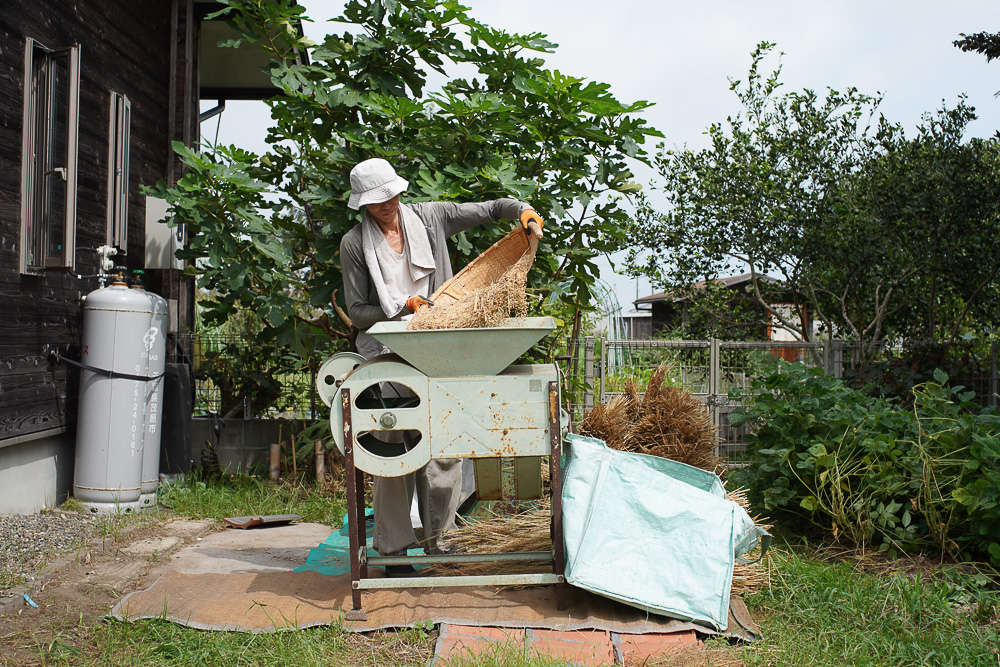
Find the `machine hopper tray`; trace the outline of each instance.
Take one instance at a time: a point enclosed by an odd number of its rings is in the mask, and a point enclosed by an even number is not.
[[[376,339],[426,375],[433,377],[481,375],[494,375],[502,371],[533,345],[557,327],[552,317],[507,318],[502,326],[489,328],[433,329],[406,330],[407,321],[388,321],[376,323],[367,332]]]

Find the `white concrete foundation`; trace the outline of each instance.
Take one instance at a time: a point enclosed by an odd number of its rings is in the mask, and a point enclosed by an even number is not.
[[[75,432],[64,433],[62,429],[35,437],[18,438],[14,441],[0,441],[0,515],[30,514],[54,507],[66,500],[72,486],[74,469],[75,441]]]

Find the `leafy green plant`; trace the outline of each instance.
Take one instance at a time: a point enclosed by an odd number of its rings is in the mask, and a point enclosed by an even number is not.
[[[951,491],[951,495],[968,523],[968,529],[961,538],[977,550],[987,554],[994,565],[1000,565],[1000,439],[996,429],[989,433],[971,432],[971,441],[968,445],[968,458],[965,464],[969,474],[961,485]],[[995,424],[996,413],[988,415]]]
[[[912,404],[914,388],[923,383],[935,381],[935,371],[942,370],[951,378],[965,378],[982,380],[976,388],[981,400],[988,397],[988,376],[983,370],[989,362],[989,346],[978,346],[972,340],[947,343],[906,341],[899,352],[885,350],[886,355],[854,368],[844,368],[843,379],[848,386],[882,398],[895,398],[908,405]]]
[[[274,350],[263,350],[256,346],[239,343],[227,343],[220,349],[206,352],[199,367],[199,374],[211,381],[218,394],[218,404],[217,411],[228,419],[247,402],[257,414],[262,414],[282,397],[282,382],[275,377],[278,368],[270,362]]]
[[[635,114],[650,106],[648,102],[621,103],[606,85],[545,68],[542,57],[556,46],[539,33],[511,34],[477,22],[460,3],[423,0],[349,0],[332,24],[344,30],[316,45],[298,36],[294,23],[305,18],[301,5],[224,0],[221,12],[242,35],[227,45],[258,44],[273,58],[269,71],[279,94],[272,98],[271,150],[260,156],[229,146],[197,151],[173,144],[189,169],[174,188],[161,183],[150,191],[169,202],[172,224],[186,225],[192,240],[184,254],[200,287],[215,295],[204,303],[206,321],[223,321],[239,309],[250,310],[264,326],[264,334],[301,351],[309,345],[308,332],[320,330],[332,337],[349,338],[350,321],[344,310],[339,242],[360,218],[346,207],[350,168],[367,157],[386,157],[410,184],[406,197],[411,201],[477,201],[513,196],[532,204],[546,220],[545,233],[531,275],[531,288],[544,297],[553,296],[575,310],[591,310],[591,289],[599,272],[595,256],[623,248],[630,211],[623,201],[640,191],[629,165],[648,161],[642,146],[648,136],[662,136]],[[510,225],[493,225],[455,236],[453,264],[463,265],[508,232]],[[434,71],[447,81],[437,90],[428,90],[428,73]],[[310,49],[309,65],[295,59],[295,49]]]
[[[1000,475],[1000,419],[992,410],[980,411],[970,391],[947,385],[947,375],[938,369],[935,380],[914,387],[912,409],[904,409],[895,401],[870,398],[815,369],[792,363],[757,381],[749,391],[736,392],[735,398],[747,403],[730,418],[734,424],[750,424],[753,465],[733,473],[735,479],[751,487],[751,500],[790,525],[808,525],[863,545],[868,544],[890,552],[936,549],[939,556],[956,558],[967,552],[986,554],[997,564],[996,529],[999,513],[995,483]]]
[[[902,455],[900,436],[906,432],[907,420],[888,401],[874,401],[818,370],[799,363],[779,365],[777,371],[753,381],[751,389],[733,391],[732,398],[747,405],[729,416],[734,425],[748,424],[754,429],[749,438],[754,465],[733,474],[748,483],[754,503],[790,523],[807,524],[862,543],[870,543],[877,533],[904,523],[902,516],[895,520],[903,505],[895,499],[900,485],[891,462]]]

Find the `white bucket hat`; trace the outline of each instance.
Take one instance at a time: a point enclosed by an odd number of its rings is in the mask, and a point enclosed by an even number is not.
[[[408,181],[398,176],[389,162],[380,158],[371,158],[357,164],[352,170],[350,174],[351,187],[352,193],[349,198],[348,207],[356,210],[365,205],[382,203],[403,192],[408,188]]]

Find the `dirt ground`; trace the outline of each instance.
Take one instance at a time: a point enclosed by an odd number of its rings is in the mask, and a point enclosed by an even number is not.
[[[99,623],[115,603],[128,593],[151,585],[146,577],[157,561],[169,553],[221,527],[210,521],[176,521],[165,520],[122,527],[114,536],[93,539],[77,551],[59,555],[27,584],[10,589],[0,601],[0,664],[14,666],[41,664],[37,647],[48,645],[56,639],[72,648],[79,642],[86,642],[87,628]],[[38,606],[33,606],[25,599],[25,595]]]
[[[45,651],[57,643],[69,651],[82,650],[81,662],[86,663],[93,639],[93,629],[104,621],[109,611],[127,594],[148,588],[164,573],[172,554],[213,532],[229,530],[221,521],[179,519],[161,516],[115,530],[114,537],[92,539],[79,549],[56,556],[26,584],[0,592],[0,667],[31,667],[48,664]],[[433,654],[437,632],[433,630],[420,642],[401,634],[357,633],[346,638],[346,654],[356,656],[353,665],[425,664]],[[34,605],[25,600],[25,593]]]

